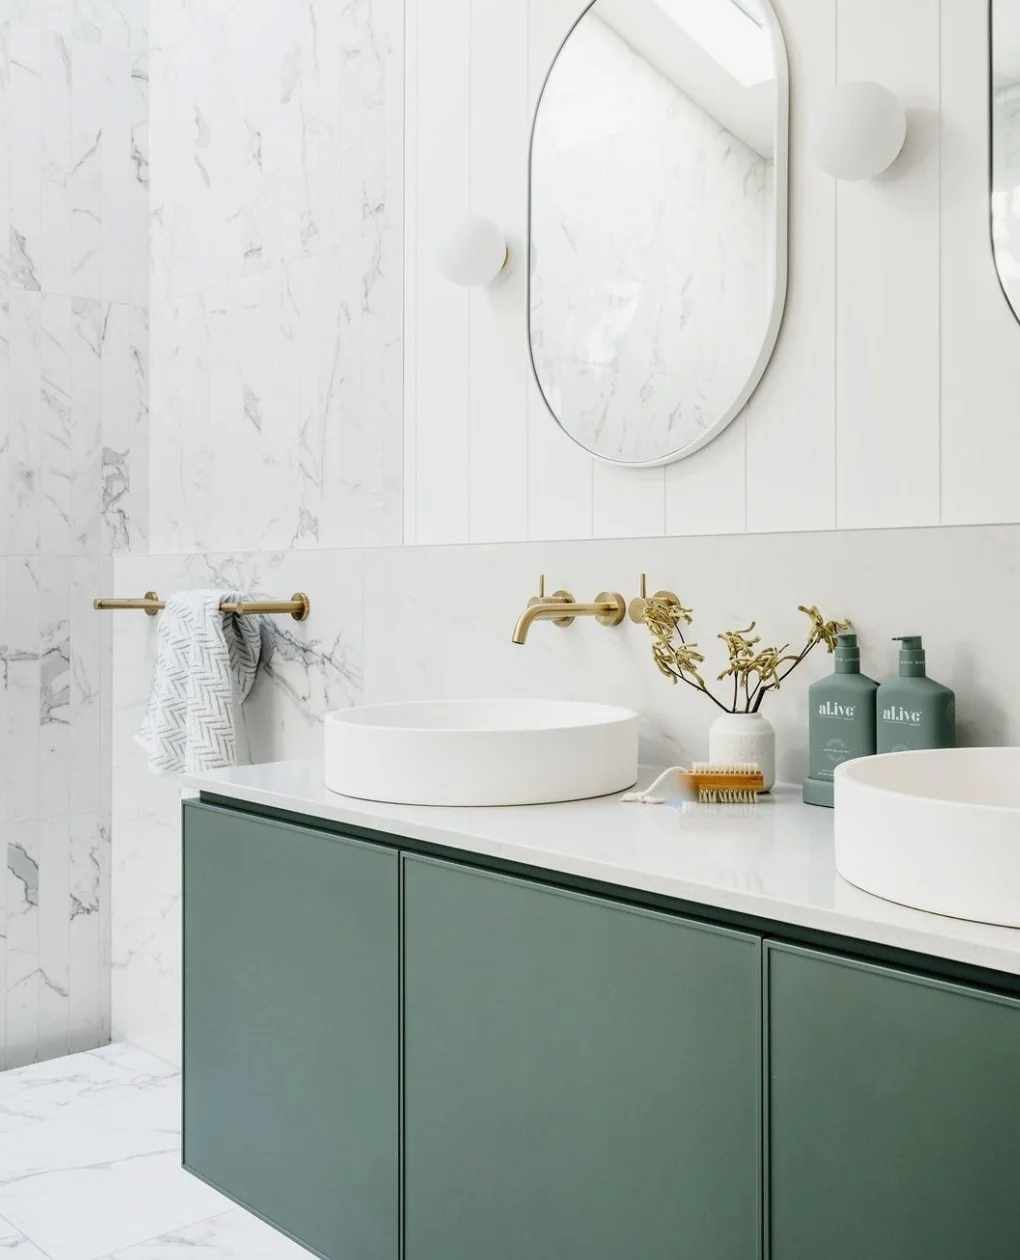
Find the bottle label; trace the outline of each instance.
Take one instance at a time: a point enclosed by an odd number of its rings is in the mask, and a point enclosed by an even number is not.
[[[844,704],[837,701],[829,700],[818,705],[817,712],[820,717],[834,718],[838,720],[853,722],[858,708],[855,704]]]
[[[923,710],[910,710],[901,705],[896,705],[883,708],[881,715],[884,721],[899,725],[907,725],[915,728],[920,726],[924,717]]]

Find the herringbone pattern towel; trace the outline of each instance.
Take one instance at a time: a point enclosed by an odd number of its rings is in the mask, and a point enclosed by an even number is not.
[[[169,597],[158,628],[156,665],[146,711],[136,739],[147,754],[151,769],[168,774],[203,771],[236,764],[237,738],[237,708],[249,694],[255,678],[261,652],[261,617],[220,613],[219,604],[244,599],[237,592],[198,590]]]

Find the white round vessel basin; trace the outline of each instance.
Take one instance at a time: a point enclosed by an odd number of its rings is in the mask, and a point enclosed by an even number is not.
[[[968,748],[887,754],[843,763],[835,771],[835,861],[840,875],[856,886],[893,902],[957,918],[1020,928],[1020,748],[972,749]]]
[[[390,704],[331,712],[325,719],[324,781],[328,789],[348,796],[392,803],[457,806],[487,806],[533,804],[582,799],[624,790],[634,785],[638,774],[638,715],[630,710],[600,704],[528,700]]]

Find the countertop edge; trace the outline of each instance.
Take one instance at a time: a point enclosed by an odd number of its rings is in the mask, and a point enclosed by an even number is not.
[[[316,820],[409,839],[470,855],[474,854],[535,869],[669,898],[676,901],[850,939],[1007,974],[1020,975],[1020,929],[994,928],[981,924],[968,925],[978,933],[1007,933],[1017,939],[997,943],[963,939],[939,930],[942,925],[964,932],[963,921],[898,906],[907,922],[885,923],[879,915],[892,904],[855,889],[866,902],[876,904],[876,917],[792,901],[754,890],[738,889],[635,870],[619,865],[471,833],[414,817],[409,806],[407,817],[397,818],[374,812],[370,801],[351,802],[346,798],[312,800],[263,786],[216,777],[222,772],[186,775],[180,780],[183,787]]]

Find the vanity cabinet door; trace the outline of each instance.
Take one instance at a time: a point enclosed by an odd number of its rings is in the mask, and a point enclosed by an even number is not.
[[[1020,1003],[968,988],[796,948],[767,945],[770,1210],[771,1260],[1015,1260],[1020,1253]]]
[[[184,862],[184,1166],[330,1260],[396,1260],[398,1254],[399,988],[399,857],[394,851],[204,804],[185,805]]]
[[[761,969],[759,939],[441,861],[404,857],[404,1256],[411,1260],[752,1260],[760,1256]]]

